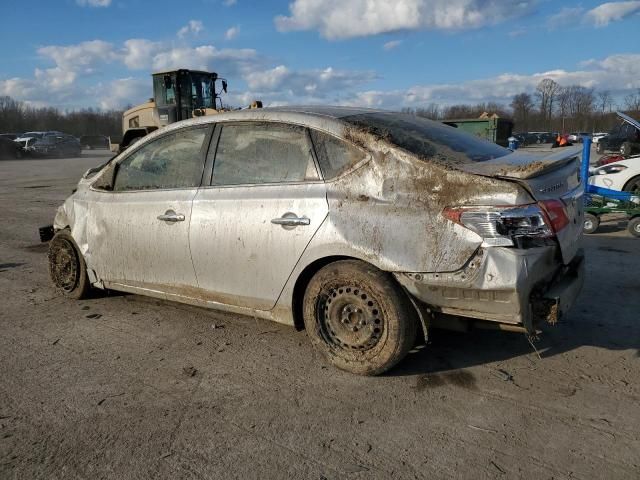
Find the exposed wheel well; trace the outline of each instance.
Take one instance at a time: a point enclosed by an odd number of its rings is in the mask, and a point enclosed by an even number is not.
[[[309,283],[312,278],[319,270],[325,266],[338,261],[347,260],[355,260],[367,263],[367,262],[357,258],[348,256],[332,256],[319,259],[313,262],[306,267],[299,276],[294,287],[292,305],[292,311],[295,330],[300,331],[305,330],[303,315],[303,301],[305,292]],[[411,301],[410,309],[415,311],[416,307]],[[394,282],[396,280],[390,275]]]
[[[306,267],[299,276],[294,287],[292,305],[292,311],[295,329],[299,331],[304,330],[303,309],[303,304],[304,294],[311,279],[319,270],[328,264],[343,260],[359,260],[353,257],[343,256],[331,256],[316,260]]]

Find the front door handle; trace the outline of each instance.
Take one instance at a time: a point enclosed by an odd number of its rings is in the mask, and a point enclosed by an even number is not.
[[[291,213],[287,213],[281,217],[272,219],[270,222],[277,225],[293,227],[298,226],[303,226],[310,225],[310,219],[305,217],[298,217]]]
[[[156,216],[158,220],[169,222],[180,222],[185,220],[185,215],[183,214],[177,214],[175,211],[171,210],[167,210],[164,214]]]

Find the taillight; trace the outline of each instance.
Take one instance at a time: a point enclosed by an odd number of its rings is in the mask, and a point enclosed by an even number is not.
[[[448,219],[473,231],[483,238],[483,246],[521,246],[521,239],[545,239],[553,237],[555,232],[551,215],[543,210],[539,204],[529,204],[520,206],[502,207],[479,206],[467,207],[448,207],[444,209],[443,214]]]
[[[545,200],[540,202],[540,204],[543,208],[550,222],[554,232],[556,233],[569,224],[569,220],[564,203],[559,200]]]

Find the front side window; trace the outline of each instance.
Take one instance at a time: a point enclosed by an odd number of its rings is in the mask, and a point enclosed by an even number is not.
[[[201,152],[202,146],[208,129],[204,127],[181,130],[154,140],[146,144],[127,157],[118,165],[113,190],[118,191],[196,187],[200,185],[204,164]]]
[[[299,126],[276,123],[255,123],[223,125],[221,131],[213,168],[213,185],[229,185],[298,182],[318,179],[311,153],[311,147],[305,129]]]
[[[320,168],[325,180],[329,180],[338,176],[350,167],[365,158],[365,153],[358,148],[346,142],[331,135],[315,130],[310,130],[312,139]]]

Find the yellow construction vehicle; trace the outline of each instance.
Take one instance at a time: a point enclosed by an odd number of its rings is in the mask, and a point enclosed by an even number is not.
[[[168,124],[197,116],[211,115],[224,111],[220,95],[227,92],[227,81],[216,73],[183,69],[153,73],[153,97],[148,102],[132,107],[123,113],[123,136],[118,145],[111,144],[112,150],[122,151],[138,139],[159,128]]]

